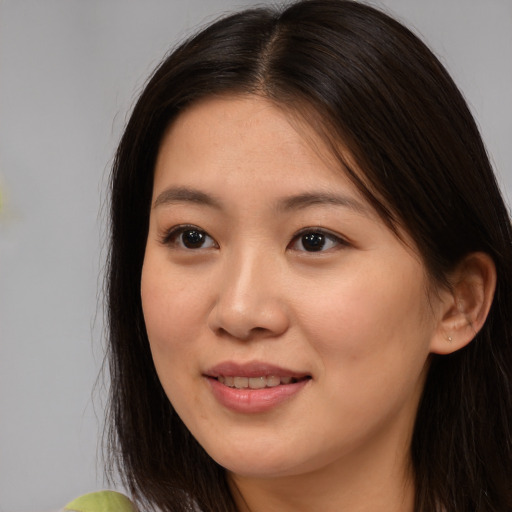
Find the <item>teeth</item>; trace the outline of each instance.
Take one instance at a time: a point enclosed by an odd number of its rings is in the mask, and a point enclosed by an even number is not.
[[[258,377],[254,378],[249,378],[248,382],[249,388],[254,389],[261,389],[266,387],[266,377]]]
[[[234,377],[234,387],[238,389],[248,388],[249,380],[247,377]]]
[[[277,386],[281,383],[281,379],[279,377],[275,376],[270,376],[266,378],[267,382],[267,387],[273,387]]]
[[[250,377],[252,378],[235,376],[218,376],[217,379],[220,383],[232,388],[243,389],[262,389],[268,387],[275,387],[281,384],[289,384],[298,380],[291,377],[268,376]]]

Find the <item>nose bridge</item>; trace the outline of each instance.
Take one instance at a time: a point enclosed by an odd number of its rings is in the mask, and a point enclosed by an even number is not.
[[[226,286],[225,291],[225,298],[226,303],[232,302],[232,306],[236,306],[241,310],[253,307],[258,304],[262,304],[277,297],[274,296],[278,289],[269,287],[272,276],[276,276],[277,273],[275,268],[277,264],[276,258],[271,258],[262,251],[257,248],[247,248],[237,254],[235,252],[227,262],[224,274],[224,278]]]
[[[224,260],[216,301],[211,314],[210,327],[218,333],[223,332],[239,339],[248,339],[256,336],[276,336],[287,330],[288,322],[285,302],[279,285],[280,269],[280,263],[276,254],[272,255],[271,251],[266,251],[255,242],[238,250],[233,250]]]

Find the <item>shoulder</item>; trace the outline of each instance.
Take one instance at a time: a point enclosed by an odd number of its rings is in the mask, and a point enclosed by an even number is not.
[[[99,492],[95,492],[84,495],[74,500],[64,507],[60,512],[137,512],[131,501],[124,495],[118,492],[112,491],[101,491]]]

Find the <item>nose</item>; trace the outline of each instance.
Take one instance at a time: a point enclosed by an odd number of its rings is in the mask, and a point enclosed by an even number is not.
[[[228,336],[239,340],[248,341],[253,339],[277,337],[283,334],[289,328],[289,315],[281,282],[281,274],[277,264],[267,257],[262,257],[254,254],[248,257],[238,257],[231,261],[225,261],[214,304],[209,315],[208,322],[209,328],[218,336]]]

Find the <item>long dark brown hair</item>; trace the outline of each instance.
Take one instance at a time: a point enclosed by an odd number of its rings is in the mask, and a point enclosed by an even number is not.
[[[390,17],[369,6],[346,0],[307,0],[294,3],[283,9],[254,8],[221,19],[175,49],[154,72],[136,105],[122,137],[114,163],[111,184],[111,240],[107,282],[111,384],[108,433],[111,461],[142,508],[176,512],[193,510],[196,505],[204,512],[237,511],[223,469],[204,452],[175,413],[161,386],[152,361],[141,308],[140,281],[147,234],[155,161],[162,135],[171,122],[193,102],[219,93],[257,94],[311,121],[313,127],[334,149],[340,143],[350,152],[361,175],[344,162],[351,178],[391,229],[404,228],[414,241],[433,282],[446,284],[446,276],[467,253],[480,250],[492,256],[498,275],[494,301],[484,327],[467,347],[447,356],[433,356],[417,416],[410,453],[415,476],[416,512],[501,512],[512,510],[511,391],[512,353],[512,237],[510,219],[496,183],[481,137],[464,99],[440,62],[416,36]]]

